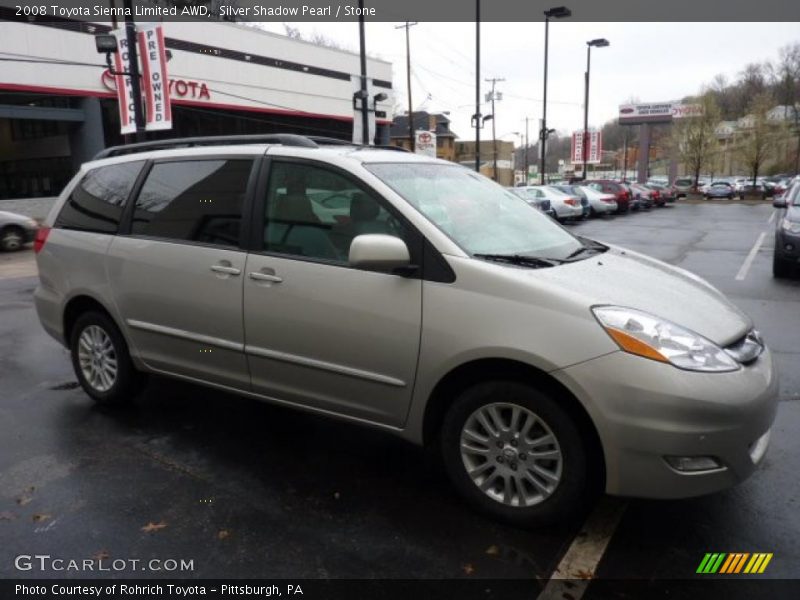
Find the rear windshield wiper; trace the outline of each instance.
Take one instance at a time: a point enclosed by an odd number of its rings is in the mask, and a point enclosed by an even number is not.
[[[474,257],[492,261],[505,262],[512,264],[526,266],[535,268],[548,267],[552,267],[561,264],[561,260],[516,254],[491,254],[475,253]]]

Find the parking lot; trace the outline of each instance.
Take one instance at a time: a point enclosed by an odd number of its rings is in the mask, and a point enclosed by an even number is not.
[[[616,579],[677,580],[692,578],[706,552],[766,552],[775,554],[762,578],[800,578],[800,457],[796,451],[800,417],[800,280],[774,280],[771,267],[775,211],[771,205],[724,202],[679,203],[637,214],[603,218],[567,225],[573,233],[631,248],[692,271],[707,279],[750,315],[777,356],[781,401],[767,458],[755,475],[737,488],[712,496],[680,501],[605,500],[588,520],[542,531],[515,530],[488,520],[464,507],[423,451],[380,433],[182,383],[153,378],[133,409],[120,411],[98,409],[76,384],[67,353],[45,334],[37,321],[31,295],[36,283],[31,249],[0,257],[0,559],[0,578],[32,576],[14,569],[14,556],[39,553],[78,559],[103,556],[194,560],[192,572],[165,574],[190,578],[309,578],[529,579],[533,598],[551,577]],[[121,572],[121,576],[158,577],[160,573]],[[578,586],[569,596],[576,599],[584,590]]]

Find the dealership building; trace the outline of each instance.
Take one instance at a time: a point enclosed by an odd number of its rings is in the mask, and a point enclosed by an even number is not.
[[[359,83],[360,64],[358,54],[269,33],[254,27],[224,22],[203,22],[163,22],[165,43],[171,57],[167,65],[173,124],[172,130],[147,132],[147,140],[189,136],[270,133],[291,133],[353,139],[353,94]],[[61,19],[34,20],[15,16],[13,10],[0,7],[0,199],[56,195],[80,165],[106,146],[123,143],[114,78],[107,71],[104,56],[96,52],[94,35],[110,32],[112,24]],[[393,102],[391,63],[369,57],[367,64],[371,102],[376,114],[376,141],[388,144]]]

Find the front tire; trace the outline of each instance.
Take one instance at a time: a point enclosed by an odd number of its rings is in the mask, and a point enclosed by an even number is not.
[[[140,390],[144,380],[143,374],[136,370],[131,360],[127,344],[119,329],[110,317],[99,311],[89,311],[78,317],[72,329],[70,340],[70,347],[73,367],[79,382],[86,393],[99,404],[108,405],[118,405],[130,402]]]
[[[590,496],[587,451],[586,446],[574,421],[555,399],[531,386],[514,381],[499,380],[480,383],[465,390],[455,401],[445,416],[441,438],[443,462],[450,478],[460,495],[479,510],[494,518],[517,526],[536,527],[553,524],[575,514]]]
[[[773,276],[776,278],[789,278],[792,274],[792,269],[793,265],[787,261],[779,258],[777,255],[774,255],[773,260]]]

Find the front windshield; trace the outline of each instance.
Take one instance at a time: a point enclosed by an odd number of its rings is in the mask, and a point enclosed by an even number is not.
[[[510,254],[564,259],[583,246],[578,240],[537,209],[487,178],[459,165],[407,163],[372,163],[364,166],[407,201],[469,254]]]

